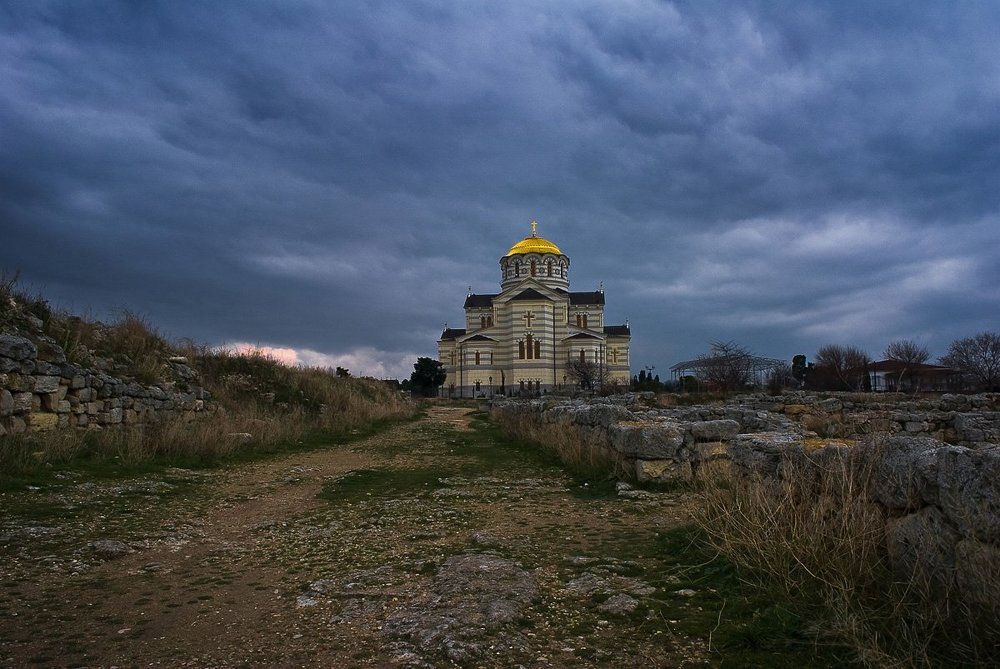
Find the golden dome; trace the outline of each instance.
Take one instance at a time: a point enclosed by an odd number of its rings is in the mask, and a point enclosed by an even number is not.
[[[517,243],[511,247],[506,256],[520,255],[532,253],[562,255],[561,250],[553,243],[537,235],[537,222],[532,221],[532,234]]]

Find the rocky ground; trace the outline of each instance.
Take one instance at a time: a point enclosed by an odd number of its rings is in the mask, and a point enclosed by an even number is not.
[[[264,666],[397,667],[480,666],[494,667],[685,666],[753,663],[774,666],[803,666],[797,653],[752,640],[729,655],[719,639],[754,637],[753,625],[738,621],[740,605],[711,578],[700,555],[685,558],[683,540],[693,498],[686,493],[637,490],[623,484],[583,483],[534,449],[511,443],[471,409],[436,406],[420,421],[401,424],[351,444],[210,470],[166,469],[123,481],[67,470],[39,483],[0,492],[0,666]]]

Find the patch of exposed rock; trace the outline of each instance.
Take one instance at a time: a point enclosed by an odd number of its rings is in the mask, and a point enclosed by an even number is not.
[[[483,655],[489,648],[496,653],[524,646],[524,638],[510,627],[523,615],[526,608],[537,596],[538,586],[534,576],[514,562],[494,555],[467,554],[450,558],[443,563],[434,577],[429,592],[418,596],[401,609],[389,616],[383,625],[383,632],[404,642],[403,655],[425,657],[442,656],[459,663],[469,662]]]

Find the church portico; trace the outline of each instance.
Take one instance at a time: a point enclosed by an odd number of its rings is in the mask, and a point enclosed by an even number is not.
[[[576,382],[567,371],[567,362],[582,360],[592,365],[611,383],[627,385],[630,378],[628,359],[630,332],[628,325],[604,326],[604,288],[591,292],[570,292],[569,287],[569,258],[553,243],[538,236],[536,223],[532,221],[532,233],[512,247],[500,260],[501,293],[475,294],[470,290],[465,301],[465,328],[445,328],[439,341],[439,358],[448,374],[441,394],[458,397],[488,397],[498,394],[540,394],[575,386]]]

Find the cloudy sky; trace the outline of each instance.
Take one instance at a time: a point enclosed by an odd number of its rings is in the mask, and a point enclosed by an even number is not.
[[[215,343],[251,343],[279,348],[289,361],[341,364],[377,376],[406,374],[416,354],[434,354],[442,323],[459,324],[466,289],[493,293],[499,281],[498,257],[527,232],[530,218],[571,257],[574,290],[592,290],[605,281],[610,323],[632,321],[634,367],[656,365],[658,371],[700,352],[710,339],[736,339],[763,354],[786,358],[828,342],[857,343],[877,356],[891,337],[913,337],[940,354],[952,338],[1000,325],[1000,4],[978,3],[481,2],[119,2],[7,2],[0,10],[0,264],[59,305],[105,317],[124,307],[142,312],[169,334]]]

